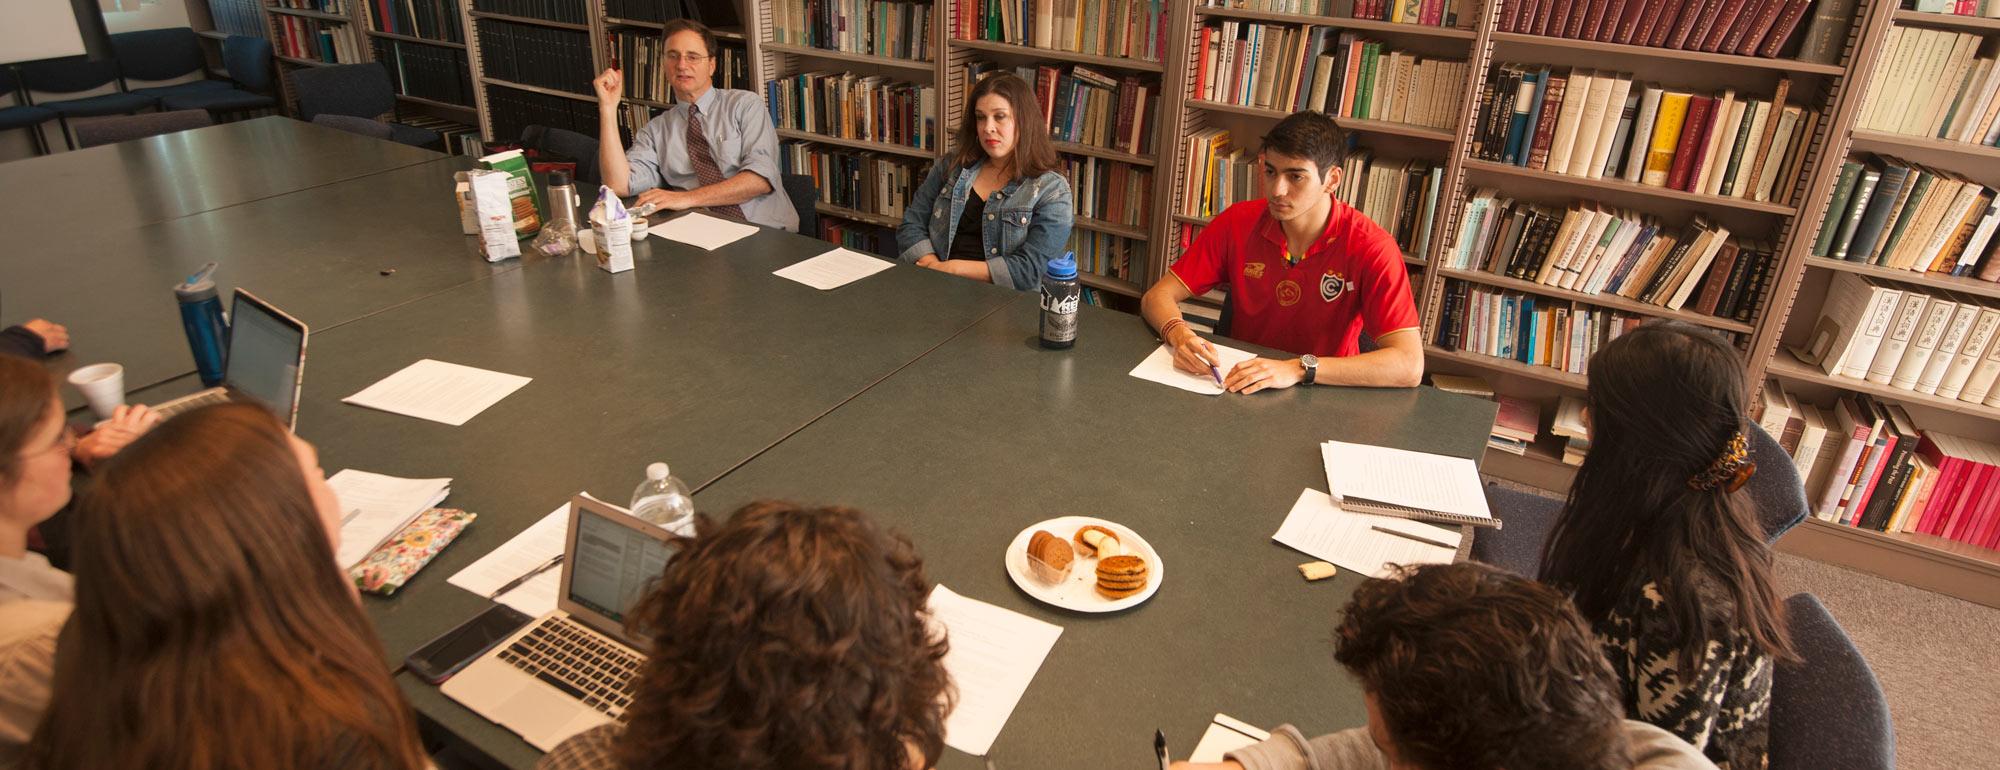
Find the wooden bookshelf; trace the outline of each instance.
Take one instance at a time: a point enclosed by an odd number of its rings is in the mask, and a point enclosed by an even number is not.
[[[1854,273],[1875,278],[1926,288],[1958,292],[1982,297],[2000,299],[2000,283],[1979,280],[1968,276],[1952,276],[1947,274],[1894,269],[1856,262],[1813,256],[1808,256],[1805,261],[1808,268]]]
[[[488,19],[567,30],[592,32],[592,25],[560,22],[537,18],[482,11],[472,10],[467,13],[471,19]],[[472,25],[467,25],[468,36],[472,31]]]
[[[1109,234],[1140,241],[1149,240],[1149,233],[1140,227],[1117,224],[1082,216],[1074,216],[1073,221],[1074,227],[1097,232]]]
[[[463,105],[406,94],[397,94],[396,98],[401,101],[413,104],[421,105],[438,109],[455,111],[465,113],[477,113],[476,108],[468,105]]]
[[[1679,310],[1631,299],[1612,293],[1591,294],[1475,270],[1439,269],[1444,278],[1460,280],[1539,296],[1571,301],[1648,317],[1677,320],[1723,331],[1747,334],[1755,330],[1750,324],[1700,313],[1685,309]]]
[[[823,202],[815,203],[815,209],[822,214],[892,229],[899,226],[902,222],[901,218],[884,215],[867,213],[852,209]]]
[[[1143,59],[1105,56],[1053,49],[1049,49],[991,41],[950,39],[951,46],[1037,61],[1054,61],[1129,71],[1163,73],[1166,69],[1162,63]]]
[[[1852,131],[1851,150],[1897,155],[1913,161],[1930,165],[1962,167],[1967,171],[2000,167],[2000,148],[1950,140],[1861,129]]]
[[[1127,163],[1148,168],[1157,164],[1154,157],[1128,153],[1122,151],[1063,141],[1051,142],[1057,151],[1074,155],[1080,155]]]
[[[1506,54],[1495,58],[1534,58],[1548,50],[1572,51],[1588,55],[1607,55],[1730,67],[1761,69],[1800,74],[1840,76],[1845,73],[1844,67],[1787,59],[1693,51],[1496,31],[1491,36],[1496,49]]]
[[[1136,298],[1143,294],[1144,288],[1130,282],[1114,278],[1079,271],[1078,276],[1079,283],[1086,287],[1129,297]]]
[[[1411,124],[1347,117],[1336,116],[1335,121],[1338,126],[1347,131],[1407,137],[1421,140],[1448,144],[1454,142],[1456,138],[1452,131]]]
[[[1897,10],[1892,20],[1897,24],[1951,29],[1959,31],[1985,34],[2000,33],[2000,18],[1991,18],[1950,14],[1921,12],[1913,10]]]
[[[1608,192],[1630,199],[1647,199],[1682,202],[1706,207],[1790,216],[1796,214],[1796,208],[1776,203],[1696,193],[1629,182],[1619,178],[1606,177],[1595,179],[1471,158],[1464,161],[1468,175],[1484,178],[1499,177],[1532,181],[1539,184],[1528,185],[1546,190],[1550,188],[1570,188],[1577,196],[1586,197],[1599,193]]]
[[[1584,375],[1574,374],[1549,367],[1528,364],[1513,360],[1464,351],[1451,350],[1427,343],[1425,350],[1427,357],[1468,365],[1495,373],[1554,385],[1581,393],[1587,386],[1587,379]]]
[[[1915,533],[1884,533],[1808,518],[1778,541],[1777,550],[1883,577],[1904,584],[1992,607],[2000,607],[2000,552],[1930,535]]]
[[[569,99],[593,104],[597,101],[594,96],[524,84],[486,76],[477,76],[477,82],[492,85],[538,94]]]
[[[1192,8],[1196,16],[1325,26],[1387,36],[1408,36],[1470,41],[1478,37],[1475,31],[1463,28],[1392,22],[1334,16],[1325,16],[1206,6],[1197,4]]]
[[[935,73],[936,66],[934,62],[909,60],[863,53],[857,53],[771,42],[765,42],[763,48],[766,52],[796,55],[825,60],[867,65],[915,73]]]
[[[296,9],[278,6],[266,6],[266,10],[273,14],[294,16],[343,23],[350,23],[354,20],[347,16],[305,9]]]
[[[366,35],[370,37],[463,50],[468,47],[465,43],[440,40],[408,35],[386,32],[371,28],[366,30]]]
[[[1991,421],[2000,420],[2000,408],[1927,394],[1848,377],[1828,375],[1819,369],[1800,360],[1789,350],[1779,349],[1765,370],[1766,374],[1783,380],[1823,386],[1842,390],[1868,394],[1888,401],[1921,406],[1940,411]]]
[[[937,157],[936,151],[912,147],[886,142],[874,142],[863,140],[847,139],[793,129],[780,128],[775,130],[781,139],[817,143],[870,152],[881,152],[923,159],[933,159]]]
[[[283,55],[274,55],[275,59],[280,62],[297,66],[320,67],[336,66],[337,63],[294,57]]]

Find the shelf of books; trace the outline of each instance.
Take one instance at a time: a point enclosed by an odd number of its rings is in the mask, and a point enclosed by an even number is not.
[[[458,0],[361,0],[371,59],[384,65],[396,94],[399,121],[435,129],[447,137],[447,152],[478,155],[484,143],[469,124],[477,123],[480,112],[478,90],[474,88],[464,29],[465,17]]]
[[[2000,459],[2000,317],[2000,260],[1994,237],[2000,222],[2000,149],[1995,148],[2000,79],[1995,70],[1996,19],[1935,13],[1931,2],[1911,3],[1872,17],[1855,77],[1866,81],[1846,109],[1852,133],[1824,169],[1825,182],[1805,207],[1816,218],[1810,238],[1801,237],[1789,312],[1774,322],[1761,398],[1766,428],[1785,443],[1802,475],[1814,519],[1788,542],[1801,553],[1995,606],[2000,599],[2000,494],[2000,476],[1987,478]]]
[[[941,120],[937,76],[940,44],[936,3],[903,1],[822,3],[805,0],[779,0],[758,4],[747,30],[760,59],[752,64],[781,141],[781,166],[785,173],[811,176],[818,191],[819,232],[809,234],[853,249],[892,258],[897,255],[895,232],[909,201],[941,151],[946,123]]]
[[[262,5],[266,34],[271,42],[278,68],[280,92],[285,104],[295,106],[298,99],[288,74],[298,68],[362,62],[369,60],[364,41],[357,37],[359,4],[363,0],[270,0]]]

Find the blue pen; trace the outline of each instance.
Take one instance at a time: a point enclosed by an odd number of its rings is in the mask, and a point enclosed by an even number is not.
[[[1224,384],[1222,375],[1220,374],[1219,370],[1215,365],[1211,364],[1210,369],[1217,386],[1220,387]]]

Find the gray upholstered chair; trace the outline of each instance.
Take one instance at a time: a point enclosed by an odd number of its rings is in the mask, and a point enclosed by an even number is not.
[[[83,148],[143,138],[213,125],[213,121],[207,111],[197,110],[146,113],[138,115],[105,117],[78,123],[74,128],[78,147]]]
[[[535,124],[523,128],[520,143],[522,147],[533,150],[541,155],[574,161],[576,166],[573,178],[576,182],[591,186],[593,196],[595,186],[601,183],[598,162],[599,143],[596,138],[574,131]]]
[[[1562,501],[1489,485],[1485,490],[1491,512],[1504,523],[1502,529],[1477,530],[1470,558],[1530,576],[1538,574],[1544,544],[1562,507]],[[1803,484],[1790,457],[1774,439],[1754,424],[1749,429],[1750,446],[1749,457],[1758,470],[1744,488],[1755,507],[1769,542],[1773,542],[1806,517],[1808,510]]]
[[[395,95],[386,71],[380,63],[364,63],[300,69],[292,73],[301,119],[311,120],[322,113],[373,119],[394,112]],[[393,141],[414,146],[435,148],[442,146],[442,136],[435,131],[388,121]]]
[[[391,141],[392,132],[389,124],[376,120],[351,116],[330,114],[321,114],[314,117],[311,122],[319,125],[386,141]]]
[[[273,64],[271,44],[262,37],[231,35],[222,42],[222,60],[235,86],[192,93],[167,95],[162,98],[162,108],[170,110],[199,109],[218,115],[275,109]]]
[[[1774,671],[1770,711],[1769,770],[1892,770],[1895,766],[1895,732],[1885,696],[1870,666],[1838,623],[1812,594],[1798,594],[1785,601],[1790,634],[1801,661],[1779,664]]]

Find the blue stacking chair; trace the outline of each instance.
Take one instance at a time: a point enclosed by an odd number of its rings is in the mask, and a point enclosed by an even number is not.
[[[222,59],[235,88],[206,89],[199,92],[168,95],[162,98],[162,108],[168,110],[202,109],[216,115],[271,109],[277,108],[277,100],[271,95],[275,84],[271,44],[262,37],[231,35],[222,42]]]
[[[18,105],[0,108],[0,132],[26,128],[31,136],[38,154],[47,154],[50,150],[40,128],[42,124],[57,119],[57,113],[46,108],[27,104],[17,74],[11,66],[0,66],[0,92],[15,97]]]
[[[208,79],[205,58],[196,35],[191,28],[180,27],[117,33],[109,37],[121,78],[130,93],[163,99],[171,95],[199,93],[212,90],[226,90],[231,87],[226,81]],[[183,77],[190,74],[201,74],[203,79],[161,86],[131,88],[132,81],[157,82]]]
[[[75,94],[118,82],[118,73],[116,61],[91,62],[84,55],[24,63],[20,65],[19,76],[32,102],[34,94]],[[120,92],[35,103],[55,113],[62,128],[66,145],[74,150],[74,143],[70,138],[68,120],[72,118],[133,114],[153,108],[158,102],[157,96]]]

